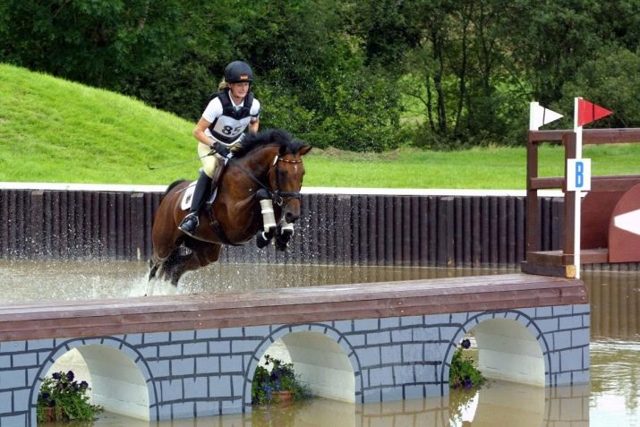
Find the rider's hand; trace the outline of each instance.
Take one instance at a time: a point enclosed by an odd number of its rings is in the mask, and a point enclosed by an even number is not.
[[[217,154],[224,158],[228,158],[232,157],[232,155],[227,147],[224,145],[216,142],[211,145],[211,148],[216,151]]]

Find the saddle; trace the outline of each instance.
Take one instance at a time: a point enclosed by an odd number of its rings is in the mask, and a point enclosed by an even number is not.
[[[184,211],[190,210],[192,202],[194,190],[195,190],[196,181],[192,181],[185,189],[182,196],[180,205],[180,209]],[[216,198],[218,190],[218,185],[216,188],[208,194],[203,205],[203,209],[210,211],[213,204]]]
[[[215,201],[218,191],[218,185],[214,190],[210,191],[201,209],[200,213],[206,212],[207,219],[210,226],[218,236],[222,242],[228,245],[235,246],[241,245],[230,241],[219,221],[216,220],[213,211],[212,206]],[[195,189],[196,181],[192,181],[185,189],[182,196],[180,204],[180,209],[184,211],[189,211],[192,203],[193,194]],[[191,237],[197,238],[197,234]]]

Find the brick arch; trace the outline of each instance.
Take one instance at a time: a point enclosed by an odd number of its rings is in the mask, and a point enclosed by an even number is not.
[[[454,334],[446,351],[442,365],[441,376],[442,380],[441,393],[446,394],[445,388],[449,386],[449,372],[452,358],[456,348],[456,344],[461,341],[464,336],[473,329],[485,321],[490,320],[510,320],[518,323],[525,328],[538,343],[542,352],[544,363],[545,383],[550,385],[552,364],[549,344],[544,334],[537,325],[534,319],[523,311],[517,310],[509,310],[505,311],[483,312],[471,316],[463,323],[462,323]]]
[[[350,363],[354,373],[355,379],[355,402],[362,402],[362,377],[359,358],[352,345],[347,338],[335,328],[329,324],[317,323],[309,323],[311,324],[291,325],[283,325],[272,330],[270,334],[263,339],[257,347],[248,364],[245,374],[243,394],[243,412],[247,412],[245,408],[251,408],[251,387],[255,371],[261,358],[270,346],[279,339],[289,334],[295,333],[314,332],[318,332],[337,343],[344,351]]]
[[[37,426],[37,417],[36,410],[38,393],[44,377],[59,357],[76,348],[92,345],[101,345],[117,350],[126,358],[133,362],[141,373],[147,385],[149,401],[150,420],[157,420],[159,417],[159,410],[157,405],[158,399],[158,391],[150,370],[148,365],[142,354],[132,346],[122,339],[111,337],[101,337],[97,338],[85,339],[80,338],[65,340],[54,347],[41,365],[30,388],[29,402],[30,402],[31,413],[28,419],[28,427]]]

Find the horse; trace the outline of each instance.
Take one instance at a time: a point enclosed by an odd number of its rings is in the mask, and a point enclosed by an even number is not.
[[[203,267],[218,260],[223,245],[244,245],[256,235],[256,241],[259,248],[263,248],[275,237],[276,250],[285,250],[293,232],[293,223],[299,218],[301,211],[301,198],[300,191],[305,171],[302,158],[312,147],[293,138],[286,131],[275,129],[257,134],[248,134],[223,170],[218,187],[202,208],[200,214],[200,223],[193,238],[182,232],[177,226],[188,212],[189,204],[183,199],[191,183],[185,180],[178,180],[168,186],[154,215],[151,235],[153,248],[148,279],[156,277],[168,280],[175,286],[185,272]]]

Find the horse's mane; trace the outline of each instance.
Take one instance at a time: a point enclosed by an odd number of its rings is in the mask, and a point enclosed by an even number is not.
[[[305,144],[301,141],[293,139],[291,135],[285,131],[280,129],[272,129],[256,134],[247,134],[240,145],[240,148],[233,155],[237,158],[245,156],[253,150],[260,147],[270,144],[274,144],[284,148],[283,154],[289,153],[294,154],[298,152]]]

